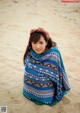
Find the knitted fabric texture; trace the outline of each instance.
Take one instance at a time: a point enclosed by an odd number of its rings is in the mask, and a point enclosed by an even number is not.
[[[63,62],[60,52],[58,49],[59,48],[54,48],[52,47],[51,49],[46,52],[42,54],[38,54],[36,53],[32,50],[30,51],[25,60],[25,64],[24,81],[23,94],[29,99],[34,102],[37,103],[45,104],[50,105],[54,105],[56,101],[60,101],[66,92],[70,90],[70,86],[68,80],[68,79]]]

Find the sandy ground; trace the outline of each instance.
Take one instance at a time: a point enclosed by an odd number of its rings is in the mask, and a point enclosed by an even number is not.
[[[59,0],[0,0],[0,106],[7,106],[8,113],[80,113],[80,3],[63,3]],[[45,105],[42,106],[36,105],[32,102],[28,100],[23,96],[22,92],[23,84],[24,69],[23,60],[22,62],[24,52],[27,45],[28,40],[30,31],[32,28],[36,28],[38,27],[42,27],[47,30],[50,34],[54,41],[56,41],[60,50],[61,51],[64,62],[68,76],[71,87],[71,91],[63,98],[61,102],[56,105],[52,107]]]

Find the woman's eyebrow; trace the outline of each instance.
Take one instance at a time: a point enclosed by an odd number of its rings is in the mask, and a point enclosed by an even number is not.
[[[44,42],[42,41],[38,41],[42,43]]]

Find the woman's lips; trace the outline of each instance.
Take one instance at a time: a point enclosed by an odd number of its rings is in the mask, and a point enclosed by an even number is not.
[[[41,51],[41,49],[39,50],[40,49],[37,50],[36,48],[36,51]]]
[[[34,50],[38,53],[40,53],[42,51],[40,50]]]

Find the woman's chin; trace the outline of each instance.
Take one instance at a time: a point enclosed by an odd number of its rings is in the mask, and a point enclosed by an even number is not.
[[[42,51],[43,50],[37,51],[39,50],[34,50],[37,54],[41,54],[47,51],[44,50]]]
[[[34,51],[38,54],[42,54],[44,52],[40,51]]]
[[[35,52],[38,54],[42,54],[42,52]]]

